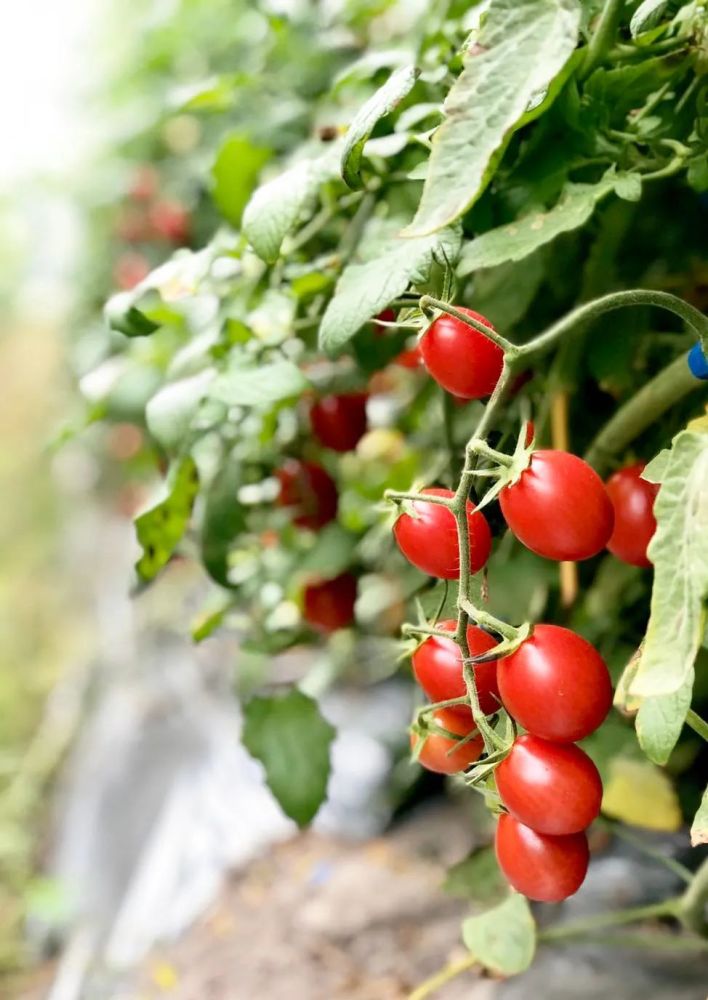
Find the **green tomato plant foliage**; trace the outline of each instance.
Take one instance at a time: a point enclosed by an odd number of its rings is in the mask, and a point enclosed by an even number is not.
[[[199,641],[236,615],[248,651],[262,658],[310,640],[330,651],[330,677],[355,669],[360,682],[391,675],[440,618],[456,616],[469,702],[486,754],[466,779],[496,808],[493,769],[514,736],[507,714],[481,715],[465,635],[470,620],[500,636],[497,654],[517,649],[541,617],[580,632],[605,655],[616,683],[615,711],[586,744],[606,783],[606,816],[667,830],[691,822],[693,844],[708,843],[708,810],[699,775],[705,761],[708,564],[708,428],[702,384],[687,371],[685,354],[697,340],[707,349],[705,233],[708,216],[708,28],[701,4],[580,0],[494,0],[419,4],[351,2],[339,13],[274,13],[270,4],[187,3],[148,38],[152,92],[161,95],[124,151],[126,161],[152,163],[191,216],[178,250],[146,241],[149,272],[108,299],[105,332],[82,351],[105,377],[85,376],[92,416],[140,423],[166,471],[163,494],[137,519],[139,583],[149,585],[176,553],[201,560],[215,591],[193,631]],[[582,454],[603,478],[630,461],[647,460],[645,478],[659,485],[650,571],[624,565],[606,553],[563,571],[525,550],[504,528],[496,497],[530,455],[524,422],[534,420],[536,444]],[[287,813],[301,823],[311,820],[326,792],[331,729],[308,696],[278,694],[247,706],[246,741]],[[495,329],[456,314],[504,350],[503,372],[491,399],[459,406],[420,368],[395,363],[435,318],[464,305],[489,318]],[[455,890],[494,907],[464,924],[469,960],[442,972],[417,997],[477,962],[502,975],[522,972],[551,931],[538,931],[526,899],[504,891],[489,853],[471,863],[485,878],[454,878]],[[391,520],[431,483],[449,488],[462,557],[458,586],[423,578],[396,551]],[[278,471],[292,458],[322,466],[338,489],[337,515],[318,531],[299,526],[280,493]],[[363,392],[369,396],[367,433],[348,451],[325,447],[311,430],[308,411],[320,396]],[[307,586],[353,573],[358,590],[351,626],[329,633],[308,624]],[[708,878],[704,864],[681,896],[652,911],[607,914],[609,925],[663,914],[682,921],[688,946],[699,948]],[[467,497],[483,507],[496,538],[485,573],[469,576]],[[178,46],[191,31],[210,60],[203,78],[178,79]],[[434,726],[428,705],[416,715],[415,727]],[[639,780],[623,795],[628,767]]]

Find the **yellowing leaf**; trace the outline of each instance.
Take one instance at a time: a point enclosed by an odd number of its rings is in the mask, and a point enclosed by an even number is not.
[[[616,819],[644,828],[665,831],[674,831],[680,828],[682,817],[676,793],[667,775],[649,762],[628,760],[624,758],[618,758],[612,762],[609,779],[605,787],[602,804],[603,812]]]

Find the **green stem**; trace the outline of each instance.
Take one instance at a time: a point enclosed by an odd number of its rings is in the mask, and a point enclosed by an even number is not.
[[[490,327],[476,320],[463,311],[443,301],[428,295],[424,295],[419,299],[419,304],[422,311],[440,311],[455,318],[479,332],[496,344],[506,353],[514,356],[519,349],[509,341]]]
[[[402,500],[409,500],[417,502],[431,503],[447,507],[451,509],[454,507],[454,499],[449,498],[432,494],[387,490],[384,492],[384,498],[395,502]]]
[[[586,55],[579,74],[581,80],[586,78],[604,58],[614,42],[624,1],[625,0],[605,0],[604,6],[586,52]]]
[[[651,306],[668,310],[678,316],[693,329],[697,336],[703,339],[708,338],[708,319],[692,305],[667,292],[643,289],[636,289],[611,293],[579,306],[530,342],[516,349],[526,361],[531,356],[544,352],[551,347],[573,328],[606,313],[620,308],[638,306]]]
[[[608,464],[614,455],[623,452],[630,443],[649,426],[656,421],[681,398],[702,387],[702,383],[693,376],[687,365],[685,355],[681,355],[660,372],[620,408],[599,433],[586,453],[585,460],[599,471]]]
[[[471,954],[458,961],[449,963],[417,987],[410,995],[408,1000],[425,1000],[447,983],[461,974],[473,968],[477,963],[477,959]]]
[[[708,742],[708,723],[703,719],[693,710],[689,709],[686,718],[686,722],[704,741]]]
[[[514,460],[512,456],[492,448],[483,441],[477,440],[473,440],[469,447],[472,452],[491,461],[508,468],[512,465]]]
[[[580,936],[607,928],[663,917],[678,917],[680,910],[682,897],[675,897],[664,901],[647,905],[629,908],[610,913],[603,913],[570,923],[549,928],[539,933],[539,940],[546,942],[559,940]]]
[[[404,635],[416,635],[416,634],[432,636],[436,636],[444,638],[453,639],[454,634],[448,630],[437,628],[430,626],[417,625],[413,623],[407,623],[402,626],[401,630]]]
[[[707,915],[708,893],[708,859],[705,859],[694,875],[692,880],[681,899],[681,905],[679,913],[679,918],[685,927],[703,937],[708,937],[708,919]]]

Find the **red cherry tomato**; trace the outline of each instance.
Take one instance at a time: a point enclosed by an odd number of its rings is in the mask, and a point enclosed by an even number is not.
[[[151,225],[155,235],[177,245],[184,245],[189,239],[191,226],[189,213],[181,202],[170,199],[161,199],[151,207],[149,215]]]
[[[392,363],[397,366],[411,370],[415,370],[421,366],[423,362],[420,347],[417,343],[414,347],[402,351],[394,358]]]
[[[580,887],[586,875],[589,861],[589,848],[585,833],[577,833],[563,836],[554,836],[537,832],[519,822],[512,815],[502,814],[499,819],[496,832],[495,847],[499,866],[512,887],[532,900],[547,902],[559,902],[574,894]]]
[[[492,393],[501,374],[504,358],[502,349],[478,331],[452,316],[443,314],[434,321],[423,336],[420,345],[425,366],[435,381],[450,393],[468,399],[480,399]],[[460,311],[493,330],[492,324],[484,317],[468,308],[458,307]]]
[[[595,764],[585,752],[575,745],[554,743],[525,733],[516,739],[509,753],[495,770],[497,788],[503,804],[517,820],[539,833],[564,835],[581,832],[599,815],[602,796],[602,783]]]
[[[612,504],[602,481],[595,471],[579,457],[563,451],[553,450],[538,450],[532,454],[529,466],[515,483],[502,489],[499,499],[502,512],[511,531],[531,551],[547,559],[577,561],[592,557],[605,547],[612,532],[614,517]]]
[[[116,222],[116,236],[125,242],[133,244],[145,241],[150,238],[150,226],[144,208],[134,205],[128,205],[121,209]]]
[[[427,696],[434,702],[442,701],[466,695],[461,652],[454,640],[430,635],[413,653],[412,664],[416,679]],[[480,706],[484,714],[490,714],[499,709],[500,701],[496,677],[496,660],[474,664],[474,670]],[[475,625],[469,625],[467,631],[467,640],[471,656],[486,652],[498,644],[494,638]],[[472,709],[467,705],[449,708],[445,710],[470,722]],[[454,633],[458,624],[453,620],[445,620],[437,623],[438,628]]]
[[[646,463],[639,462],[623,468],[614,473],[607,482],[606,488],[614,509],[614,529],[607,545],[610,552],[624,562],[641,567],[648,567],[652,565],[647,555],[647,548],[656,530],[656,522],[653,512],[653,504],[660,487],[641,478]]]
[[[327,472],[318,464],[289,458],[282,467],[275,472],[280,484],[280,493],[277,501],[279,506],[295,508],[293,521],[297,526],[315,530],[324,526],[336,517],[338,502],[336,485]]]
[[[512,653],[497,662],[497,679],[502,701],[509,714],[530,733],[541,738],[562,743],[572,743],[581,740],[599,727],[611,707],[612,691],[609,673],[602,657],[588,641],[570,630],[556,625],[542,624],[534,626],[532,635]]]
[[[357,580],[351,573],[344,573],[335,578],[306,586],[303,597],[303,617],[313,628],[325,632],[331,632],[349,625],[354,621],[354,609],[357,593]]]
[[[401,551],[412,564],[428,575],[446,579],[458,578],[459,570],[459,549],[456,522],[452,511],[439,504],[422,501],[413,501],[415,517],[403,512],[394,525],[394,535]],[[491,533],[485,517],[468,501],[467,506],[470,546],[470,570],[474,573],[481,569],[487,561],[491,548]],[[422,494],[451,498],[454,494],[449,490],[437,488],[423,489]]]
[[[479,758],[484,748],[483,738],[479,735],[456,749],[456,741],[435,733],[428,734],[417,758],[420,764],[429,770],[443,774],[452,774],[466,769]],[[471,730],[470,722],[461,720],[459,716],[447,710],[441,709],[434,713],[435,722],[443,728],[461,737],[466,736]],[[415,749],[420,738],[415,732],[410,733],[411,750]]]
[[[313,432],[321,444],[338,452],[345,452],[353,449],[367,430],[366,406],[367,396],[364,392],[346,394],[325,396],[314,404],[310,412],[310,419]]]
[[[375,336],[384,336],[389,332],[389,328],[383,324],[388,323],[392,323],[396,321],[396,312],[392,309],[385,309],[375,316],[373,321]]]
[[[123,290],[129,290],[133,288],[146,278],[150,271],[150,265],[144,255],[136,252],[126,251],[119,256],[115,264],[113,275],[116,286]]]

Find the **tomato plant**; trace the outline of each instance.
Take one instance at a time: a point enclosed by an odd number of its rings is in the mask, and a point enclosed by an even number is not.
[[[424,497],[436,497],[448,502],[453,496],[451,491],[434,487],[421,491],[421,499],[412,503],[412,513],[402,513],[394,525],[394,533],[399,547],[408,560],[425,574],[445,579],[454,579],[459,573],[460,561],[456,521],[451,511],[442,504],[426,501]],[[477,572],[486,564],[491,548],[491,536],[487,521],[469,500],[466,505],[466,512],[469,536],[469,564],[471,573]]]
[[[620,469],[609,478],[606,485],[607,491],[614,508],[614,526],[607,547],[616,557],[632,565],[643,567],[652,566],[647,554],[647,549],[656,529],[656,521],[653,514],[653,506],[658,490],[657,485],[640,478],[646,463],[638,462]]]
[[[540,833],[558,835],[577,833],[588,827],[599,814],[602,795],[602,784],[596,766],[584,751],[573,745],[553,743],[528,734],[516,737],[509,753],[495,771],[496,783],[503,804],[518,821]]]
[[[496,855],[502,870],[511,885],[530,899],[545,902],[559,902],[574,894],[582,884],[588,868],[589,858],[588,842],[585,833],[576,833],[562,836],[557,836],[536,832],[510,815],[500,815],[497,826],[495,842]]]
[[[138,424],[166,473],[155,501],[136,518],[141,586],[154,582],[176,556],[199,554],[222,605],[195,633],[201,639],[234,615],[261,663],[266,698],[273,653],[316,638],[334,684],[351,662],[363,682],[382,661],[393,674],[399,653],[412,656],[414,671],[429,701],[415,713],[412,739],[420,761],[481,793],[495,814],[507,806],[498,822],[497,857],[512,886],[532,899],[559,901],[579,888],[588,862],[585,833],[557,833],[591,821],[600,793],[592,764],[573,743],[585,737],[605,782],[605,813],[611,819],[677,830],[690,821],[694,844],[708,841],[708,799],[700,797],[704,705],[708,436],[700,389],[708,332],[702,258],[707,177],[703,12],[694,4],[490,0],[483,9],[428,4],[413,30],[405,17],[374,17],[369,5],[347,4],[333,19],[315,4],[238,43],[238,56],[225,46],[174,117],[200,128],[199,157],[166,153],[164,124],[140,147],[158,175],[136,189],[134,143],[121,196],[109,213],[110,253],[91,257],[111,267],[128,248],[145,254],[154,270],[107,302],[108,334],[98,348],[87,331],[76,365],[91,417]],[[326,789],[330,732],[323,723],[319,748],[297,783],[269,773],[272,788],[298,786],[297,817],[313,815]],[[187,219],[154,239],[155,204],[184,205]],[[604,551],[644,559],[651,525],[653,575],[629,570]],[[621,788],[626,765],[641,769],[638,815]],[[693,910],[674,899],[665,908],[695,933]],[[524,904],[524,923],[502,928],[501,940],[536,931]],[[391,649],[390,622],[404,616],[404,646]],[[652,456],[640,478],[625,471],[637,454]],[[708,892],[705,867],[691,883],[694,895]],[[472,722],[479,734],[459,748],[449,734],[468,736]],[[190,243],[165,261],[169,243]],[[196,160],[212,166],[196,179]]]

